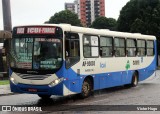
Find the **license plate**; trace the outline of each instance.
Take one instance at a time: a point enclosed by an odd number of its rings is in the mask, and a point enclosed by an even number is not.
[[[29,92],[37,92],[37,89],[29,88],[31,89],[28,89]]]

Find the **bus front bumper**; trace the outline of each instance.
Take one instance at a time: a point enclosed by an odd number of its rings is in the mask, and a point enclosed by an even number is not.
[[[15,84],[10,81],[10,86],[11,92],[18,93],[23,93],[34,94],[38,94],[53,95],[63,95],[63,84],[62,82],[57,85],[53,86],[54,87],[47,85],[35,85],[21,84]]]

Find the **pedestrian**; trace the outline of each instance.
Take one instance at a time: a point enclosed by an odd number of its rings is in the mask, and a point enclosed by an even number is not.
[[[0,72],[4,72],[4,70],[3,59],[3,55],[2,50],[4,49],[0,48]]]

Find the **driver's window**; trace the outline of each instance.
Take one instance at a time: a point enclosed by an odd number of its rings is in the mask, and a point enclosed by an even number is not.
[[[79,61],[80,59],[80,55],[79,40],[79,35],[76,33],[67,33],[66,35],[65,46],[66,51],[65,49],[66,53],[66,67],[69,68]]]

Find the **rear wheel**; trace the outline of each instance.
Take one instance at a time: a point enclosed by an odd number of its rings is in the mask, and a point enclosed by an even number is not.
[[[43,99],[48,99],[52,96],[50,95],[44,95],[38,94],[39,97]]]
[[[135,71],[132,77],[132,81],[131,85],[132,87],[136,87],[138,84],[138,73],[136,72]]]
[[[93,86],[90,80],[89,79],[85,79],[87,80],[84,80],[82,87],[81,97],[84,98],[89,97],[93,91]]]

